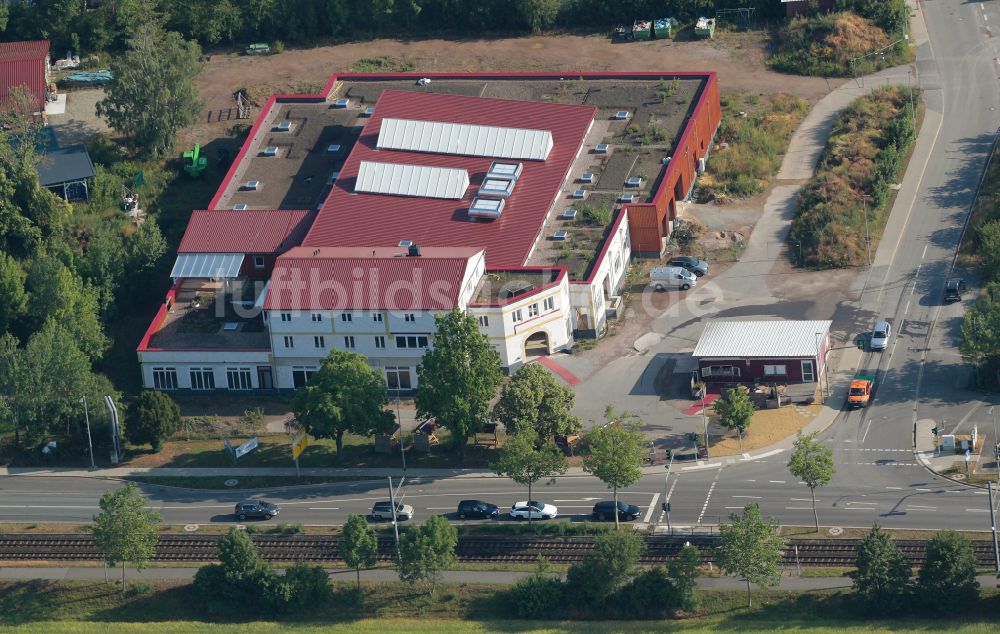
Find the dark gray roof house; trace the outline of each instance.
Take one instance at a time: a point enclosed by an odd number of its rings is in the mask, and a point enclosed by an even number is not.
[[[41,154],[37,168],[41,185],[61,195],[68,200],[76,200],[88,198],[89,182],[95,175],[95,169],[84,144],[79,144],[63,148],[48,150]]]

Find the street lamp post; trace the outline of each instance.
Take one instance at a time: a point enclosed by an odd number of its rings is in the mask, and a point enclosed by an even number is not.
[[[866,203],[868,195],[863,193],[861,196],[863,203],[863,208],[866,236],[867,254],[868,266],[871,267],[872,260],[871,259],[871,245]]]
[[[708,423],[707,411],[705,397],[707,390],[707,382],[704,382],[702,389],[702,409],[704,425],[704,439],[707,459],[709,456],[709,446]],[[695,458],[697,459],[697,447]]]
[[[821,356],[820,352],[821,348],[820,343],[820,338],[823,333],[817,332],[814,335],[814,339],[816,355],[816,364],[817,366],[816,371],[817,373],[816,380],[825,400],[828,395],[828,388],[825,392],[823,389],[823,385],[820,375],[819,377],[820,367],[825,373],[826,369],[826,364],[824,363],[820,366],[821,361]]]
[[[1000,456],[997,456],[996,448],[1000,440],[997,435],[997,427],[996,418],[994,410],[994,407],[990,406],[989,411],[992,417],[994,436],[993,438],[994,442],[994,458],[998,473],[998,486],[1000,486]]]
[[[913,73],[912,69],[908,69],[908,81],[909,101],[911,113],[911,118],[913,123],[914,131],[914,136],[917,133],[916,126],[915,108],[914,107],[912,86],[911,82]]]
[[[397,424],[399,427],[399,442],[402,465],[402,470],[405,477],[406,465],[404,445],[403,427],[402,426],[400,411],[400,389],[397,383],[396,391],[396,410]]]
[[[89,421],[89,414],[86,397],[84,395],[79,401],[84,405],[85,413],[85,418],[88,440],[90,459],[90,471],[96,470],[93,451],[91,432]]]

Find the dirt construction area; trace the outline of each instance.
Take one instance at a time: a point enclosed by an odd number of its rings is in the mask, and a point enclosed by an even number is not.
[[[208,140],[226,135],[226,130],[237,123],[233,93],[242,88],[259,102],[274,93],[318,92],[333,72],[346,72],[360,59],[387,56],[412,64],[416,72],[532,71],[650,71],[713,71],[718,73],[722,91],[738,90],[762,93],[789,92],[814,103],[833,88],[826,79],[783,75],[767,70],[764,63],[766,35],[760,32],[740,33],[719,32],[713,41],[662,41],[613,43],[605,36],[558,35],[486,40],[382,40],[289,51],[266,57],[253,57],[237,54],[212,54],[197,82],[200,93],[207,103],[203,120],[181,142]]]

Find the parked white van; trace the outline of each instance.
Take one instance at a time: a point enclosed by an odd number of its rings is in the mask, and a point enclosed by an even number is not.
[[[650,273],[650,284],[658,291],[670,289],[674,289],[687,290],[697,284],[697,279],[695,274],[684,268],[675,266],[667,266],[653,268]]]

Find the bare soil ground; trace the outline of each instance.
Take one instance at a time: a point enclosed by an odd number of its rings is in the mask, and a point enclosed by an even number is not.
[[[760,410],[754,413],[752,423],[743,437],[742,448],[735,433],[727,433],[725,437],[714,441],[711,445],[711,456],[716,457],[735,455],[771,445],[795,433],[806,425],[819,413],[822,406],[815,404],[807,406],[784,406],[778,409]],[[710,432],[715,430],[714,425]]]
[[[766,36],[761,32],[739,33],[720,32],[714,41],[664,41],[613,43],[603,36],[566,35],[495,39],[457,40],[432,39],[416,40],[381,40],[289,51],[266,57],[249,57],[237,54],[212,55],[198,79],[198,88],[206,103],[205,118],[181,143],[223,136],[226,129],[237,123],[232,94],[242,87],[258,99],[277,92],[316,92],[322,87],[333,72],[346,71],[359,59],[380,56],[389,56],[413,62],[417,71],[436,72],[515,71],[570,71],[637,70],[714,71],[718,73],[721,88],[762,93],[789,92],[814,103],[832,88],[823,78],[792,77],[769,71],[764,64]]]

